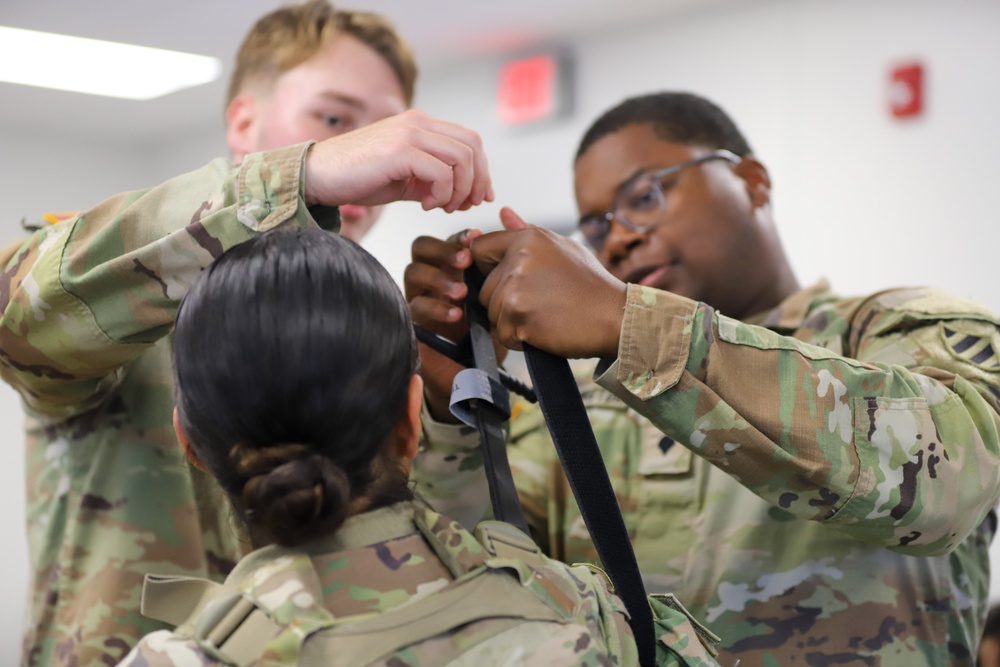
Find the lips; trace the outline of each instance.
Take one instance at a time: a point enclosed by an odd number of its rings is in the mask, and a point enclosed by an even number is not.
[[[650,286],[658,286],[666,277],[670,270],[670,266],[663,266],[649,273],[639,281],[639,285]]]
[[[625,282],[648,286],[656,287],[660,289],[668,289],[668,282],[670,281],[671,275],[676,269],[676,263],[670,263],[641,267],[634,270],[627,274],[624,279]]]
[[[340,214],[342,218],[352,220],[357,220],[362,218],[368,214],[368,207],[346,204],[339,207]]]

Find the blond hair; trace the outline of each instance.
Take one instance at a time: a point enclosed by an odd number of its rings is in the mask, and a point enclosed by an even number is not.
[[[249,84],[269,86],[283,73],[308,60],[340,34],[351,35],[379,54],[393,70],[402,86],[407,106],[412,103],[417,70],[412,51],[390,23],[378,14],[363,11],[337,10],[326,0],[310,0],[302,4],[283,7],[259,19],[244,39],[237,55],[236,64],[230,80],[226,102],[227,106]]]

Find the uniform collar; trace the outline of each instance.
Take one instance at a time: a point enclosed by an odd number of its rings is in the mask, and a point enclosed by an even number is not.
[[[824,278],[818,282],[789,296],[773,309],[758,314],[745,319],[744,322],[765,327],[774,330],[786,330],[793,331],[800,328],[808,315],[815,307],[817,301],[831,299],[830,283]]]
[[[488,558],[488,554],[472,534],[462,528],[455,522],[413,500],[370,511],[351,517],[332,535],[314,540],[297,547],[270,545],[257,549],[240,560],[228,577],[228,581],[240,582],[265,565],[285,556],[306,556],[310,558],[352,550],[386,542],[417,533],[421,534],[446,567],[457,577],[480,565]]]
[[[266,564],[285,556],[304,555],[310,557],[358,548],[394,539],[417,532],[413,519],[414,503],[404,502],[364,513],[348,518],[335,534],[314,540],[297,547],[285,547],[278,545],[270,545],[255,550],[240,560],[230,574],[227,580],[236,582],[241,581]]]

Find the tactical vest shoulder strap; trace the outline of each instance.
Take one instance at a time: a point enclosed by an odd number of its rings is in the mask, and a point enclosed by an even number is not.
[[[141,596],[140,611],[143,616],[175,626],[181,626],[199,614],[206,604],[223,592],[223,585],[209,580],[190,577],[151,575],[146,575]]]
[[[269,641],[282,631],[283,627],[271,620],[269,616],[250,599],[233,589],[212,600],[193,622],[192,636],[206,652],[226,662],[242,667],[249,667],[256,664]]]
[[[551,606],[543,603],[511,573],[504,570],[485,568],[478,573],[413,603],[375,616],[363,615],[332,619],[328,626],[317,629],[305,637],[297,664],[304,666],[354,667],[370,664],[401,649],[480,620],[504,618],[532,621],[565,623],[567,619]],[[190,635],[207,653],[228,664],[246,667],[256,664],[269,642],[285,629],[274,622],[246,596],[213,583],[193,578],[148,578],[144,591],[144,615],[190,627]]]
[[[256,664],[270,642],[294,626],[301,650],[296,665],[330,665],[334,667],[353,667],[372,663],[403,648],[443,634],[467,624],[486,619],[508,619],[562,623],[569,622],[573,603],[553,585],[543,585],[546,599],[518,578],[519,574],[547,582],[545,561],[537,545],[519,530],[503,522],[487,521],[476,527],[475,538],[488,552],[466,562],[463,576],[445,588],[412,603],[377,615],[367,614],[336,618],[331,615],[324,621],[311,620],[307,627],[277,624],[248,597],[235,590],[207,580],[185,577],[147,576],[143,589],[142,614],[178,626],[178,632],[195,640],[208,654],[226,663],[244,667]],[[482,642],[491,636],[487,633],[478,639]],[[512,572],[511,561],[518,561]]]
[[[428,596],[418,601],[373,617],[356,621],[351,618],[339,619],[336,626],[319,630],[307,639],[301,655],[300,665],[328,665],[332,667],[356,667],[374,663],[403,648],[446,633],[454,629],[480,620],[503,618],[545,622],[566,623],[566,618],[548,605],[541,602],[532,592],[521,585],[517,577],[503,570],[484,569],[481,573]],[[482,641],[491,638],[488,633],[477,640]]]
[[[536,569],[541,568],[544,564],[540,549],[534,541],[520,530],[508,523],[497,521],[483,521],[476,527],[475,537],[494,557],[519,560]]]
[[[265,646],[282,628],[252,601],[237,591],[208,580],[186,577],[171,577],[147,575],[144,582],[141,609],[143,616],[178,626],[178,633],[192,638],[210,655],[229,664],[246,667],[256,664]]]

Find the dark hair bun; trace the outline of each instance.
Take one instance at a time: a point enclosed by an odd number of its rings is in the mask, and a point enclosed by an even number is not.
[[[313,538],[334,532],[346,519],[351,496],[349,479],[344,471],[327,457],[318,454],[296,455],[309,452],[305,446],[291,445],[255,451],[263,456],[247,456],[237,465],[249,474],[242,493],[243,507],[252,525],[267,536],[268,540],[287,546],[294,546]],[[291,454],[291,460],[275,461],[277,453]],[[269,468],[268,463],[277,464]]]
[[[407,304],[394,279],[376,259],[352,241],[317,228],[276,228],[227,250],[199,276],[180,304],[173,339],[178,419],[198,458],[216,479],[247,526],[252,543],[259,546],[275,542],[291,545],[332,534],[354,507],[370,511],[412,498],[405,467],[399,464],[395,446],[396,428],[406,411],[409,386],[418,364],[418,351]]]

